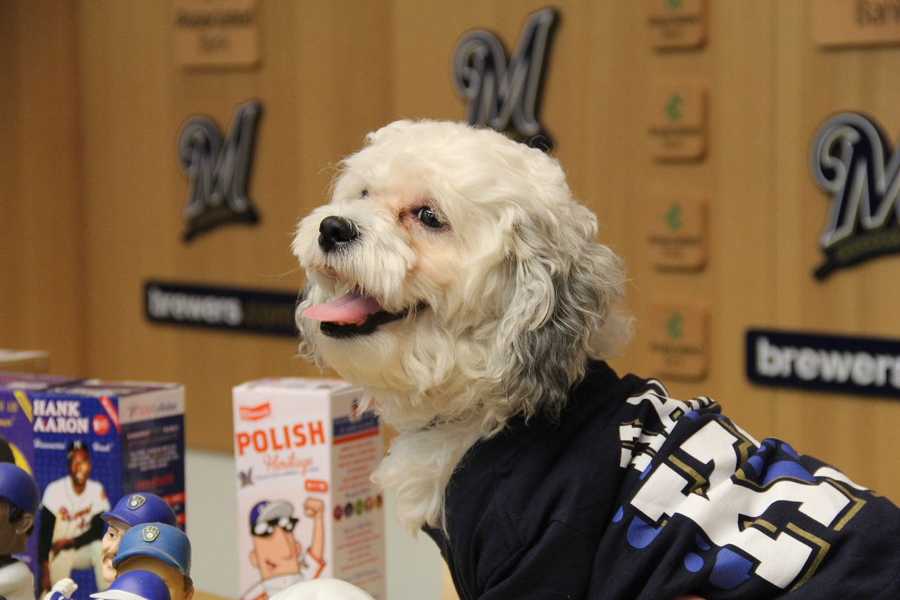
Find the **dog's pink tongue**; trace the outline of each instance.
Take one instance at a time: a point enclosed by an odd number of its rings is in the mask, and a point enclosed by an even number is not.
[[[375,299],[355,293],[349,293],[345,295],[325,303],[312,305],[304,311],[303,316],[317,321],[356,324],[363,324],[368,316],[382,310],[381,306]]]

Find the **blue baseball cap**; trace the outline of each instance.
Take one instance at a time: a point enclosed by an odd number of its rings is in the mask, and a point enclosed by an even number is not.
[[[0,463],[0,499],[4,499],[25,513],[35,514],[39,505],[39,491],[33,478],[23,469],[13,463]]]
[[[91,594],[90,598],[101,600],[171,600],[169,590],[163,579],[152,572],[140,570],[136,570],[118,576],[107,590]]]
[[[159,522],[174,526],[176,525],[176,515],[170,506],[160,497],[151,493],[134,493],[122,497],[111,510],[102,514],[102,519],[107,522],[111,519],[115,519],[124,523],[130,527],[145,523]]]
[[[113,561],[113,567],[118,569],[119,565],[130,558],[141,557],[155,558],[176,569],[186,576],[190,576],[191,548],[189,539],[181,529],[164,523],[154,522],[132,527],[123,535],[118,551]]]

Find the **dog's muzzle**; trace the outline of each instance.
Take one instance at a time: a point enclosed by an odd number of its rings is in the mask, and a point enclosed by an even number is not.
[[[327,216],[320,222],[318,244],[322,251],[327,253],[351,243],[359,237],[359,231],[355,224],[351,221],[345,218],[337,216]]]
[[[302,312],[305,318],[320,322],[320,330],[324,335],[334,338],[347,338],[374,333],[380,326],[405,318],[410,311],[409,308],[396,312],[387,312],[376,298],[367,295],[358,287],[345,294],[309,306]],[[360,238],[360,231],[354,222],[346,218],[332,215],[322,219],[319,228],[318,244],[323,253],[327,254],[339,251]],[[421,302],[413,306],[417,310],[422,310],[427,306]]]
[[[374,298],[361,294],[357,290],[344,295],[324,302],[311,305],[304,310],[303,317],[320,322],[320,330],[324,335],[334,338],[349,338],[373,333],[381,326],[406,317],[411,309],[405,309],[398,312],[389,312],[383,309],[379,302]],[[428,305],[419,302],[415,307],[416,312],[424,310]]]

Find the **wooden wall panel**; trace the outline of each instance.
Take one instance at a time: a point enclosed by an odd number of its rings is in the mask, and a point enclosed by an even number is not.
[[[892,132],[898,128],[894,77],[900,55],[896,48],[824,51],[812,44],[809,20],[810,2],[708,3],[708,41],[704,50],[661,52],[653,51],[642,2],[557,2],[562,17],[548,68],[542,121],[559,141],[555,153],[567,170],[574,193],[599,214],[602,238],[625,258],[630,274],[628,306],[637,319],[636,336],[625,355],[614,363],[620,370],[652,375],[648,325],[651,304],[663,301],[707,305],[712,312],[709,377],[697,382],[667,381],[676,397],[709,394],[721,400],[727,413],[758,437],[775,436],[790,440],[801,450],[840,465],[859,480],[893,497],[900,496],[896,444],[888,433],[900,423],[900,404],[893,401],[771,390],[750,385],[744,374],[744,334],[752,326],[898,337],[898,323],[891,310],[900,262],[896,257],[868,263],[818,284],[810,274],[820,259],[817,240],[825,221],[827,200],[815,187],[808,167],[811,138],[821,121],[837,110],[866,110],[879,117]],[[525,17],[544,3],[496,1],[433,6],[426,17],[418,3],[395,0],[394,109],[397,117],[465,118],[465,105],[452,86],[449,64],[458,36],[472,27],[494,30],[510,50],[516,45]],[[662,164],[652,161],[647,144],[649,98],[654,84],[668,81],[705,83],[709,90],[709,130],[707,159],[697,163]],[[705,271],[693,274],[659,272],[651,266],[645,238],[652,194],[694,192],[709,200],[710,257]]]
[[[148,277],[297,291],[303,280],[288,247],[296,220],[326,199],[335,161],[358,147],[365,133],[397,118],[464,119],[467,109],[452,84],[451,63],[458,37],[473,27],[493,30],[514,50],[527,14],[546,6],[537,0],[335,2],[259,0],[260,66],[250,70],[183,70],[173,57],[171,2],[0,1],[0,70],[8,83],[0,97],[0,223],[0,345],[47,349],[53,371],[97,376],[181,381],[188,387],[188,443],[194,447],[231,452],[230,388],[241,381],[264,376],[320,374],[296,358],[294,340],[149,326],[143,319],[142,284]],[[844,469],[854,479],[896,500],[900,497],[900,446],[894,433],[900,424],[900,402],[757,388],[744,377],[744,332],[755,326],[900,338],[895,311],[900,257],[882,257],[817,283],[810,272],[821,261],[817,243],[829,206],[809,173],[809,147],[816,128],[833,111],[852,110],[872,113],[892,136],[900,129],[900,48],[824,50],[813,43],[811,28],[812,1],[708,2],[708,42],[700,51],[653,51],[643,2],[560,0],[561,17],[548,67],[542,114],[577,197],[599,214],[601,238],[624,257],[630,274],[627,305],[636,317],[636,337],[615,367],[652,376],[650,307],[661,301],[707,305],[711,319],[709,376],[699,382],[666,381],[678,398],[704,393],[720,399],[727,413],[758,437],[777,436]],[[264,103],[251,190],[262,216],[260,227],[226,226],[185,245],[181,240],[188,183],[177,162],[176,143],[181,125],[191,116],[205,113],[230,130],[235,106],[255,97]],[[697,163],[661,164],[651,158],[647,137],[652,89],[661,82],[700,82],[709,89],[709,130],[707,159]],[[698,194],[709,202],[710,257],[700,273],[660,272],[652,267],[646,239],[654,194]]]
[[[699,51],[653,52],[641,2],[559,2],[562,17],[549,67],[542,121],[556,136],[559,156],[577,196],[599,214],[602,238],[625,258],[630,274],[628,306],[637,319],[635,340],[622,358],[613,362],[620,370],[652,375],[648,325],[651,304],[667,300],[711,307],[711,347],[709,377],[699,382],[667,381],[677,398],[709,393],[721,401],[727,414],[759,438],[771,436],[788,440],[800,450],[836,464],[860,482],[896,500],[900,495],[900,460],[895,430],[900,424],[900,403],[892,400],[774,390],[752,386],[744,375],[744,334],[750,326],[900,337],[893,306],[897,293],[900,258],[891,257],[867,263],[819,284],[810,273],[821,259],[817,241],[826,218],[827,200],[815,187],[809,169],[809,149],[814,131],[829,114],[841,110],[864,110],[878,117],[891,133],[900,130],[896,77],[900,52],[895,48],[824,51],[812,44],[809,19],[812,2],[709,2],[707,46]],[[394,89],[396,115],[465,118],[465,106],[453,89],[446,65],[461,32],[474,27],[495,30],[510,49],[515,46],[525,17],[544,3],[495,1],[434,7],[431,19],[423,18],[416,2],[395,2],[396,43]],[[646,141],[648,99],[654,84],[665,81],[704,82],[710,93],[708,153],[704,161],[693,164],[662,164],[652,161]],[[693,192],[709,199],[710,256],[706,269],[695,274],[657,272],[650,264],[646,236],[651,194]],[[443,598],[456,597],[448,581]]]
[[[774,143],[779,216],[766,236],[779,248],[774,285],[779,324],[792,328],[900,338],[900,326],[894,305],[899,290],[900,261],[897,256],[878,259],[835,274],[821,283],[813,279],[810,271],[821,262],[817,241],[826,223],[827,198],[816,187],[809,170],[809,146],[816,130],[830,114],[847,109],[871,114],[884,126],[894,145],[900,126],[900,88],[893,75],[900,66],[900,55],[896,48],[874,48],[827,51],[812,45],[810,3],[780,3],[777,39],[779,60],[775,80],[779,101],[775,116],[776,136]],[[777,393],[775,433],[795,441],[798,448],[836,463],[860,484],[871,486],[897,501],[900,495],[900,455],[895,431],[900,424],[900,404],[896,400],[855,398],[821,394]]]
[[[0,100],[0,235],[0,347],[41,349],[49,352],[51,369],[76,373],[84,367],[82,314],[85,294],[82,276],[83,246],[80,205],[78,95],[75,7],[70,3],[53,0],[0,3],[0,69],[4,88]]]
[[[230,386],[257,376],[318,373],[295,358],[293,340],[172,329],[145,324],[141,306],[142,282],[149,277],[297,290],[303,281],[287,248],[296,219],[325,200],[335,161],[359,146],[364,133],[396,118],[464,118],[466,111],[452,84],[451,61],[459,35],[471,28],[490,28],[514,49],[527,14],[545,5],[538,1],[385,2],[260,2],[261,65],[255,70],[186,71],[176,66],[172,51],[170,2],[1,3],[0,66],[15,84],[0,99],[5,138],[0,150],[0,175],[6,183],[0,207],[8,228],[0,241],[0,278],[18,292],[0,295],[0,345],[34,345],[51,350],[54,368],[102,376],[177,380],[188,384],[190,444],[227,451],[230,446]],[[710,306],[711,356],[708,378],[698,382],[668,381],[677,397],[706,393],[721,399],[726,411],[758,437],[774,434],[845,468],[856,479],[894,497],[900,496],[897,444],[890,435],[900,421],[898,402],[771,390],[750,386],[744,375],[744,332],[751,325],[900,337],[893,308],[900,258],[884,257],[816,283],[810,273],[820,259],[817,243],[828,205],[809,175],[809,143],[818,125],[834,110],[868,110],[891,132],[900,130],[897,48],[824,50],[814,45],[810,28],[811,1],[709,2],[708,45],[698,51],[652,51],[642,2],[564,0],[546,81],[542,119],[559,144],[557,150],[576,195],[599,214],[602,238],[625,258],[630,274],[628,305],[637,318],[637,335],[616,368],[651,375],[649,307],[663,300]],[[180,125],[191,115],[206,114],[230,129],[235,107],[253,97],[265,103],[251,193],[263,216],[260,227],[227,226],[187,244],[180,242],[188,184],[178,165],[175,148]],[[646,132],[653,86],[666,81],[705,82],[710,93],[708,156],[697,164],[659,164],[651,159]],[[709,201],[710,253],[707,269],[695,274],[663,273],[652,268],[645,239],[652,194],[684,192],[702,194]]]
[[[580,2],[558,2],[561,18],[550,61],[542,120],[559,142],[555,153],[565,168],[576,196],[597,212],[601,225],[601,238],[624,257],[630,273],[629,307],[638,319],[635,340],[617,366],[647,374],[649,333],[644,325],[654,302],[669,301],[707,305],[713,310],[712,343],[714,351],[707,381],[688,384],[670,383],[676,394],[718,393],[731,413],[754,430],[772,428],[771,399],[742,400],[754,394],[743,378],[743,328],[746,320],[765,321],[775,317],[764,285],[774,274],[774,249],[762,259],[754,235],[766,235],[775,201],[769,174],[773,166],[771,154],[761,150],[771,133],[774,90],[769,84],[774,63],[774,46],[755,43],[758,35],[771,37],[775,22],[773,2],[742,8],[736,4],[716,5],[710,17],[713,32],[728,31],[707,52],[659,53],[652,51],[642,3]],[[395,10],[398,54],[395,61],[416,66],[397,69],[393,80],[397,115],[465,117],[465,106],[452,87],[449,70],[436,66],[449,61],[461,32],[475,27],[494,30],[511,50],[516,45],[526,15],[544,6],[541,2],[495,2],[442,6],[424,25],[415,3],[399,1]],[[709,267],[700,274],[659,273],[649,265],[646,237],[650,195],[685,190],[709,197],[713,248]],[[711,92],[710,158],[695,164],[658,164],[651,159],[645,133],[649,123],[648,95],[654,84],[675,81],[706,82]],[[761,94],[723,93],[725,89],[761,89]],[[748,212],[740,199],[750,196],[759,210]],[[752,234],[736,240],[732,232],[739,227]],[[741,21],[752,17],[754,28],[741,28]],[[751,143],[735,143],[744,130]],[[453,23],[454,31],[436,24]],[[424,67],[428,56],[434,69]],[[736,271],[735,263],[747,264]]]
[[[169,2],[88,3],[79,4],[84,105],[88,279],[93,295],[88,311],[89,362],[93,373],[111,377],[166,379],[186,383],[188,402],[188,441],[191,446],[231,452],[230,389],[240,382],[265,376],[318,375],[319,371],[295,358],[295,340],[151,326],[142,319],[142,283],[148,278],[279,289],[295,293],[303,282],[288,247],[298,218],[325,200],[334,162],[358,146],[366,132],[388,120],[387,6],[376,3],[334,2],[260,2],[261,66],[254,70],[182,70],[175,65],[172,49]],[[181,125],[191,116],[205,113],[229,131],[236,106],[256,97],[264,104],[250,193],[262,216],[259,227],[229,225],[182,244],[182,213],[190,189],[177,161],[176,144]]]

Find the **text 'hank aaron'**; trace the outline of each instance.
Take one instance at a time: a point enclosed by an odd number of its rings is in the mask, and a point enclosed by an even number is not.
[[[240,457],[251,449],[257,453],[262,453],[322,444],[326,443],[325,427],[322,421],[315,422],[297,423],[293,425],[285,425],[279,428],[273,427],[265,429],[259,429],[249,432],[240,432],[236,434],[236,443]]]
[[[34,403],[34,432],[89,434],[89,419],[81,417],[79,402],[70,400],[48,400],[36,399]]]

